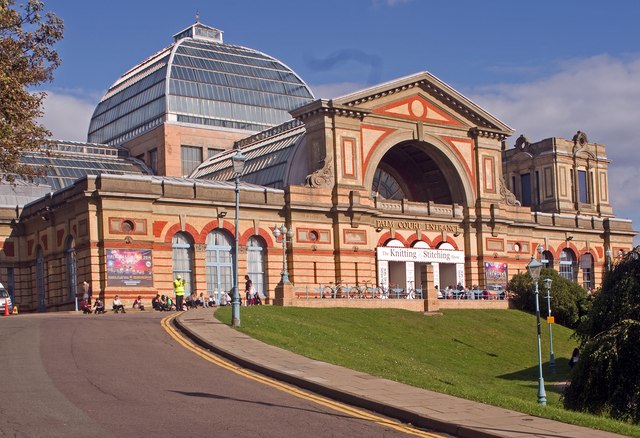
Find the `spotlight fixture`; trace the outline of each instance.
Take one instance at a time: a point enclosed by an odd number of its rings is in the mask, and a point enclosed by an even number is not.
[[[380,232],[384,229],[381,227],[377,227],[376,226],[375,231],[379,233]]]
[[[218,218],[222,218],[226,217],[227,213],[226,211],[220,211],[218,214]]]
[[[572,235],[568,235],[566,238],[567,241],[569,241],[573,240],[574,236]]]
[[[455,237],[457,237],[461,235],[461,231],[460,230],[456,230],[453,235]]]

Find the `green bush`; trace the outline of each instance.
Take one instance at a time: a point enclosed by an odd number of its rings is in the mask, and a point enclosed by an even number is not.
[[[538,287],[539,293],[539,303],[541,316],[546,317],[548,313],[546,294],[543,281],[546,277],[552,279],[551,291],[551,313],[557,323],[572,328],[576,328],[582,319],[585,318],[591,306],[592,297],[578,284],[562,277],[553,269],[544,268],[541,274]],[[528,272],[515,275],[509,282],[508,289],[513,295],[513,303],[516,308],[535,314],[535,290],[534,283]]]
[[[640,373],[636,370],[640,359],[640,247],[628,253],[605,277],[601,290],[594,300],[591,310],[578,327],[576,335],[580,342],[580,359],[572,374],[571,383],[565,392],[564,404],[566,408],[598,414],[606,414],[616,419],[640,424]]]

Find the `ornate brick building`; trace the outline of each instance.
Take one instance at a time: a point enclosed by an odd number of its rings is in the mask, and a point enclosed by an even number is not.
[[[315,100],[302,81],[283,64],[261,53],[223,43],[218,30],[197,24],[176,35],[174,44],[130,70],[109,91],[96,110],[89,139],[108,130],[111,136],[97,139],[122,145],[159,175],[89,175],[22,208],[4,210],[2,267],[9,273],[17,304],[29,309],[71,308],[74,284],[89,279],[95,292],[107,297],[172,294],[172,278],[179,273],[188,280],[187,290],[215,296],[232,288],[232,271],[237,263],[242,276],[249,275],[261,293],[285,305],[346,305],[347,301],[299,298],[299,291],[339,281],[351,284],[370,282],[396,291],[419,291],[414,300],[403,300],[403,306],[423,310],[453,305],[436,297],[436,286],[460,285],[502,289],[511,275],[523,271],[540,245],[543,262],[587,288],[598,287],[610,258],[630,248],[634,232],[630,221],[616,218],[609,202],[606,152],[603,145],[590,143],[581,131],[571,140],[551,138],[533,144],[521,136],[510,149],[506,145],[514,130],[426,71],[330,100]],[[247,159],[241,180],[239,227],[235,229],[232,157],[239,150]],[[274,237],[273,227],[284,223],[293,233],[286,249],[288,275],[295,288],[280,284],[284,245]],[[369,306],[398,305],[399,300],[368,300]],[[281,116],[285,105],[292,119],[271,119],[266,114]],[[234,260],[235,233],[239,239],[239,260]],[[184,170],[196,166],[189,178],[178,177]],[[205,151],[215,149],[208,159]]]

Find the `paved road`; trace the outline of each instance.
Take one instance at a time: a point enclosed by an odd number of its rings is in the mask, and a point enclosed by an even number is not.
[[[0,318],[0,436],[33,437],[118,437],[150,436],[159,437],[220,436],[245,437],[298,437],[302,435],[317,437],[343,436],[382,437],[407,436],[402,432],[370,420],[357,419],[346,413],[253,381],[214,364],[184,348],[162,328],[161,319],[167,314],[131,311],[124,315],[82,315],[71,313],[13,316]]]

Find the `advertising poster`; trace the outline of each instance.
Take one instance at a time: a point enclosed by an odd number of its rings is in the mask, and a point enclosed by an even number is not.
[[[506,263],[485,262],[485,270],[486,288],[492,290],[505,290],[507,286],[508,280],[508,268]]]
[[[112,287],[153,287],[152,254],[151,250],[111,249],[106,249],[107,263],[107,286]]]

